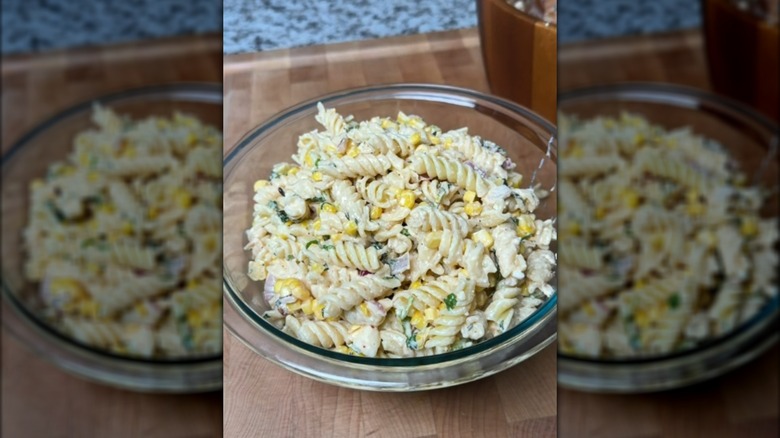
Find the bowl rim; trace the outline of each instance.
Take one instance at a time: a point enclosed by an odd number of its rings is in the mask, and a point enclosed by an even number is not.
[[[283,332],[268,322],[248,305],[228,280],[223,258],[223,290],[228,301],[245,321],[250,323],[264,335],[270,335],[272,341],[279,341],[301,353],[322,360],[335,361],[356,366],[397,368],[442,365],[459,362],[467,358],[477,357],[491,352],[498,348],[521,340],[530,328],[549,322],[550,317],[557,314],[557,284],[553,294],[528,317],[504,333],[459,350],[429,356],[396,358],[378,358],[353,356],[313,346]],[[305,100],[276,113],[245,133],[226,154],[223,160],[223,174],[225,178],[239,162],[238,157],[255,139],[274,128],[283,121],[302,112],[314,109],[319,101],[324,105],[341,99],[381,92],[425,92],[459,98],[465,102],[469,99],[483,101],[525,118],[549,134],[546,157],[556,163],[557,153],[557,130],[553,124],[529,109],[505,99],[471,89],[447,85],[420,83],[392,83],[343,89]],[[438,101],[450,105],[455,103]],[[418,97],[408,99],[423,100]],[[468,108],[473,105],[461,105]],[[231,333],[237,334],[228,327]]]
[[[69,117],[89,111],[96,104],[110,105],[117,102],[154,97],[170,100],[189,101],[221,105],[223,98],[221,84],[213,82],[174,82],[133,88],[93,97],[69,106],[37,123],[14,141],[8,149],[0,158],[0,166],[3,170],[2,181],[6,180],[5,168],[13,158],[35,138]],[[3,291],[0,303],[7,303],[24,324],[30,324],[40,334],[57,344],[65,343],[68,348],[75,348],[81,356],[88,356],[117,364],[147,366],[162,368],[181,366],[193,366],[221,362],[223,357],[222,351],[216,354],[187,357],[164,358],[154,359],[117,354],[82,343],[62,333],[45,320],[38,316],[22,302],[6,280],[4,275],[0,275],[0,287]],[[2,326],[13,334],[15,330],[9,327],[7,321],[3,321]],[[46,354],[39,354],[46,359],[52,361]]]
[[[734,112],[774,134],[772,144],[765,146],[769,149],[777,147],[778,133],[778,125],[766,116],[740,102],[699,88],[676,84],[652,82],[627,82],[614,83],[577,88],[558,93],[558,113],[565,113],[564,106],[568,103],[577,103],[588,100],[608,101],[613,100],[630,102],[672,105],[676,107],[694,110],[700,107],[700,102],[711,104],[714,108]],[[725,344],[762,324],[772,324],[780,320],[780,295],[772,296],[758,313],[732,330],[723,335],[700,342],[693,347],[668,354],[622,358],[595,358],[566,354],[559,350],[558,358],[575,364],[617,367],[629,365],[644,365],[685,359],[709,351],[713,348]]]

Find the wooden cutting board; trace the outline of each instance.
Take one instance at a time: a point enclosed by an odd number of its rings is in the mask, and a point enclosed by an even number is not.
[[[256,355],[233,337],[225,334],[224,400],[225,437],[279,436],[284,437],[341,437],[362,436],[383,437],[442,437],[515,436],[552,437],[556,434],[555,346],[550,346],[531,359],[493,377],[449,389],[405,394],[365,392],[339,388],[310,380],[287,371]],[[225,57],[225,144],[228,149],[247,131],[277,112],[298,102],[341,89],[385,83],[424,82],[459,86],[488,91],[479,51],[479,41],[475,29],[457,31]]]
[[[2,412],[0,437],[117,437],[204,438],[222,436],[221,393],[216,393],[184,396],[140,394],[99,385],[74,377],[35,355],[3,329],[2,338]],[[43,120],[72,105],[112,92],[149,85],[181,81],[198,81],[217,82],[221,81],[221,34],[145,42],[98,48],[90,48],[2,58],[2,151],[6,151],[16,139]]]
[[[761,357],[745,366],[717,379],[690,388],[649,395],[596,395],[561,389],[559,393],[558,414],[560,437],[602,437],[606,438],[655,437],[778,437],[778,361],[780,346],[776,345]],[[709,85],[701,35],[698,30],[659,35],[580,43],[559,48],[559,92],[586,86],[628,81],[667,82],[707,89]]]

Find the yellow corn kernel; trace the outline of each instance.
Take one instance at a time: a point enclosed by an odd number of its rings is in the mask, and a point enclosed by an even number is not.
[[[337,347],[332,351],[338,352],[344,354],[352,354],[352,350],[348,347],[346,345],[342,345],[342,346]]]
[[[143,303],[139,303],[134,306],[134,308],[135,312],[140,315],[143,316],[147,316],[148,314],[148,310],[145,304]]]
[[[609,129],[614,128],[616,123],[615,120],[611,119],[608,119],[604,121],[604,126]]]
[[[192,310],[188,311],[186,317],[187,317],[187,321],[190,326],[198,326],[202,323],[202,319],[200,313],[196,310]]]
[[[464,210],[466,214],[473,217],[479,215],[482,211],[482,207],[481,203],[477,202],[473,202],[471,203],[467,203],[464,208]]]
[[[331,239],[334,242],[342,241],[343,235],[342,233],[337,233],[333,235],[332,234]]]
[[[415,310],[411,319],[411,324],[417,328],[417,329],[421,329],[425,327],[426,325],[426,320],[424,315],[423,312],[419,311],[420,310]]]
[[[469,273],[467,269],[463,268],[462,267],[459,271],[459,273],[460,273],[466,277],[469,277]]]
[[[583,305],[583,309],[586,314],[590,317],[595,317],[596,313],[594,308],[591,302],[587,302]]]
[[[605,217],[606,213],[606,209],[602,206],[598,206],[595,211],[595,215],[596,219],[602,219]]]
[[[310,267],[310,271],[320,274],[323,272],[324,272],[324,266],[318,263],[313,263]]]
[[[490,233],[486,229],[482,229],[472,234],[472,240],[482,243],[486,250],[490,250],[494,244],[494,240]]]
[[[283,240],[288,240],[288,236],[285,234],[280,234],[278,235],[277,236],[277,237]]]
[[[186,141],[187,144],[191,146],[195,144],[197,141],[197,137],[195,134],[191,133],[190,132],[187,136]]]
[[[523,237],[528,236],[532,234],[536,231],[536,227],[533,215],[524,214],[517,217],[518,223],[516,228],[516,232],[518,236]]]
[[[359,309],[363,315],[367,317],[371,315],[370,314],[367,304],[367,303],[364,302],[360,304]]]
[[[636,133],[633,139],[633,143],[636,145],[641,145],[643,142],[644,144],[645,139],[644,135],[641,133]]]
[[[321,172],[317,171],[312,173],[312,180],[318,182],[322,180],[322,176],[323,176]]]
[[[329,213],[336,213],[338,212],[338,208],[334,205],[329,203],[324,203],[321,208],[321,210],[326,212]]]
[[[82,316],[93,318],[97,318],[99,309],[99,305],[96,301],[90,300],[84,300],[79,303],[79,311]]]
[[[381,126],[383,129],[387,129],[390,127],[394,125],[390,120],[386,119],[385,119],[381,121]]]
[[[695,216],[700,215],[704,213],[704,206],[700,203],[691,203],[686,206],[686,210],[687,214],[691,216]]]
[[[286,307],[289,312],[294,312],[300,309],[302,305],[302,302],[298,301],[295,302],[286,304]]]
[[[634,321],[638,327],[644,328],[648,326],[651,320],[650,316],[644,311],[639,309],[634,312]]]
[[[474,202],[474,201],[476,197],[476,193],[472,191],[466,191],[464,195],[463,200],[468,203]]]
[[[639,198],[638,194],[634,191],[630,189],[625,189],[621,195],[624,205],[630,209],[634,209],[638,207],[639,203]]]
[[[88,182],[96,182],[100,179],[100,175],[99,173],[94,171],[90,171],[89,173],[88,171],[87,178]]]
[[[444,142],[444,145],[443,145],[445,149],[449,149],[451,146],[453,142],[454,141],[450,138],[446,138]]]
[[[508,180],[507,182],[510,187],[515,188],[520,188],[523,181],[523,177],[522,174],[516,173],[512,173],[508,176]]]
[[[757,221],[753,218],[744,218],[741,222],[740,231],[743,236],[750,237],[756,236],[758,233],[758,226]]]
[[[304,164],[309,167],[311,167],[314,165],[314,161],[313,160],[310,152],[307,152],[304,157]]]
[[[123,233],[129,235],[133,233],[134,229],[134,227],[132,223],[128,221],[125,221],[122,225],[122,229],[121,229]]]
[[[422,282],[420,280],[416,280],[418,281],[413,282],[410,287],[412,289],[416,289],[421,287],[422,286]]]
[[[175,201],[178,206],[184,209],[186,209],[190,207],[192,203],[192,196],[186,190],[178,189],[174,196]]]
[[[348,235],[352,236],[356,236],[358,233],[358,229],[357,225],[354,220],[353,222],[352,219],[350,222],[349,220],[345,226],[345,230],[344,230]]]
[[[438,248],[441,243],[442,231],[435,231],[428,234],[425,238],[425,242],[426,246],[433,249]]]
[[[419,146],[417,145],[421,144],[421,137],[419,133],[415,132],[411,137],[410,139],[410,143],[414,146]]]
[[[651,247],[656,251],[662,251],[665,245],[665,239],[663,234],[658,234],[654,236],[650,239],[650,241]]]
[[[314,311],[313,305],[315,300],[310,299],[308,300],[304,300],[301,304],[300,309],[303,313],[307,315],[311,315]]]
[[[442,141],[438,138],[440,137],[433,136],[429,136],[429,137],[431,144],[435,145],[439,145],[441,142]]]
[[[353,158],[359,155],[359,150],[354,144],[350,144],[346,151],[346,155]]]
[[[257,180],[254,184],[254,191],[256,191],[263,187],[267,186],[269,183],[269,181],[265,180]]]
[[[687,191],[685,197],[686,195],[686,201],[689,203],[697,203],[699,200],[699,194],[697,190],[693,189],[692,189],[688,191]]]
[[[135,147],[131,146],[126,146],[123,151],[122,156],[123,157],[129,158],[133,158],[137,156],[137,151]]]
[[[45,184],[43,180],[39,178],[37,178],[30,182],[30,187],[32,190],[36,190],[42,188]]]
[[[155,219],[159,214],[159,210],[155,207],[150,207],[147,212],[147,215],[149,219]]]
[[[292,167],[287,173],[287,175],[293,176],[297,174],[300,170],[300,168],[298,167]]]
[[[324,303],[319,303],[318,300],[314,299],[312,301],[312,307],[313,313],[316,319],[320,320],[324,320],[325,318],[323,314],[323,312],[325,305]]]
[[[90,158],[88,153],[83,152],[79,154],[78,155],[78,160],[80,165],[85,167],[89,164],[89,160]]]
[[[407,208],[411,208],[414,206],[416,198],[414,193],[410,190],[402,190],[396,195],[398,199],[401,206]]]
[[[568,234],[572,236],[576,236],[580,235],[581,231],[581,227],[579,223],[575,221],[570,221],[572,222],[568,223],[565,229]]]
[[[436,308],[432,307],[425,309],[424,314],[426,321],[431,321],[435,320],[438,316],[440,311]]]
[[[379,220],[383,213],[383,209],[381,207],[375,206],[371,208],[370,213],[370,218],[373,220]]]
[[[108,214],[113,214],[115,211],[115,207],[113,203],[105,203],[100,206],[99,209],[100,212]]]
[[[319,219],[314,222],[313,222],[312,226],[314,230],[319,230],[321,227],[321,221]]]
[[[571,157],[576,158],[581,158],[585,155],[584,148],[578,143],[574,143],[573,145],[569,147],[568,151],[568,155]]]
[[[199,284],[199,281],[196,279],[189,279],[186,285],[186,289],[191,290],[195,289]]]

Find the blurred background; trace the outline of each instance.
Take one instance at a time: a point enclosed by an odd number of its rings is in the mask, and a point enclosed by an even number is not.
[[[11,293],[18,298],[30,290],[21,274],[26,255],[21,248],[23,228],[27,222],[28,182],[45,176],[47,167],[55,160],[62,160],[74,146],[73,135],[89,126],[90,102],[105,95],[145,87],[193,82],[214,83],[210,104],[188,106],[203,109],[199,116],[221,130],[222,25],[222,1],[207,0],[120,1],[6,0],[2,1],[2,113],[3,188],[2,239],[3,280],[1,357],[2,385],[2,414],[0,435],[10,437],[137,437],[220,437],[222,433],[221,357],[200,364],[208,379],[186,383],[191,374],[181,367],[169,381],[180,388],[157,391],[147,386],[143,392],[114,387],[123,383],[111,366],[124,360],[77,346],[64,338],[55,336],[10,299]],[[109,107],[127,111],[137,118],[154,114],[171,118],[172,110],[183,107],[172,95],[163,93],[155,99]],[[135,381],[160,382],[154,364],[137,362]],[[79,113],[42,129],[41,122],[78,104],[85,104]],[[28,138],[12,159],[7,154],[12,146],[37,126],[42,135]],[[210,391],[188,395],[170,394],[201,384]],[[212,293],[215,302],[222,294],[217,286]],[[201,89],[194,95],[210,96]],[[194,193],[187,201],[198,202]],[[219,315],[211,322],[221,325]],[[44,145],[38,140],[49,138]]]

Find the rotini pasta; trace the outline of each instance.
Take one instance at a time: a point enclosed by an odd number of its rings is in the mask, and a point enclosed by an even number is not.
[[[42,301],[46,306],[41,312],[56,328],[80,342],[118,354],[153,358],[215,355],[221,352],[221,294],[218,257],[221,252],[221,133],[189,116],[175,114],[170,118],[151,118],[133,121],[97,106],[92,116],[97,128],[77,134],[72,152],[66,160],[50,166],[47,176],[32,183],[29,222],[23,234],[27,251],[26,274],[30,280],[39,282]]]
[[[300,135],[294,163],[277,163],[269,179],[256,180],[252,226],[246,233],[251,259],[248,265],[248,277],[264,283],[263,300],[271,307],[263,316],[289,334],[310,344],[347,354],[374,357],[420,357],[460,349],[505,332],[534,312],[555,291],[550,284],[556,256],[548,249],[557,236],[553,220],[539,221],[532,213],[540,203],[534,188],[519,188],[523,176],[511,170],[516,166],[502,149],[491,142],[470,136],[465,128],[447,133],[416,116],[399,113],[395,119],[377,117],[360,122],[319,105],[316,119],[325,129]],[[499,292],[490,293],[499,284]]]
[[[638,116],[625,113],[616,118],[600,117],[588,120],[559,116],[561,138],[560,227],[565,236],[560,249],[562,263],[567,267],[560,275],[560,347],[565,353],[595,357],[629,357],[666,354],[696,345],[704,340],[724,335],[756,313],[776,292],[777,255],[775,250],[777,218],[759,218],[767,193],[757,187],[749,187],[723,147],[685,128],[668,131]],[[531,277],[533,254],[528,257],[527,277]]]

